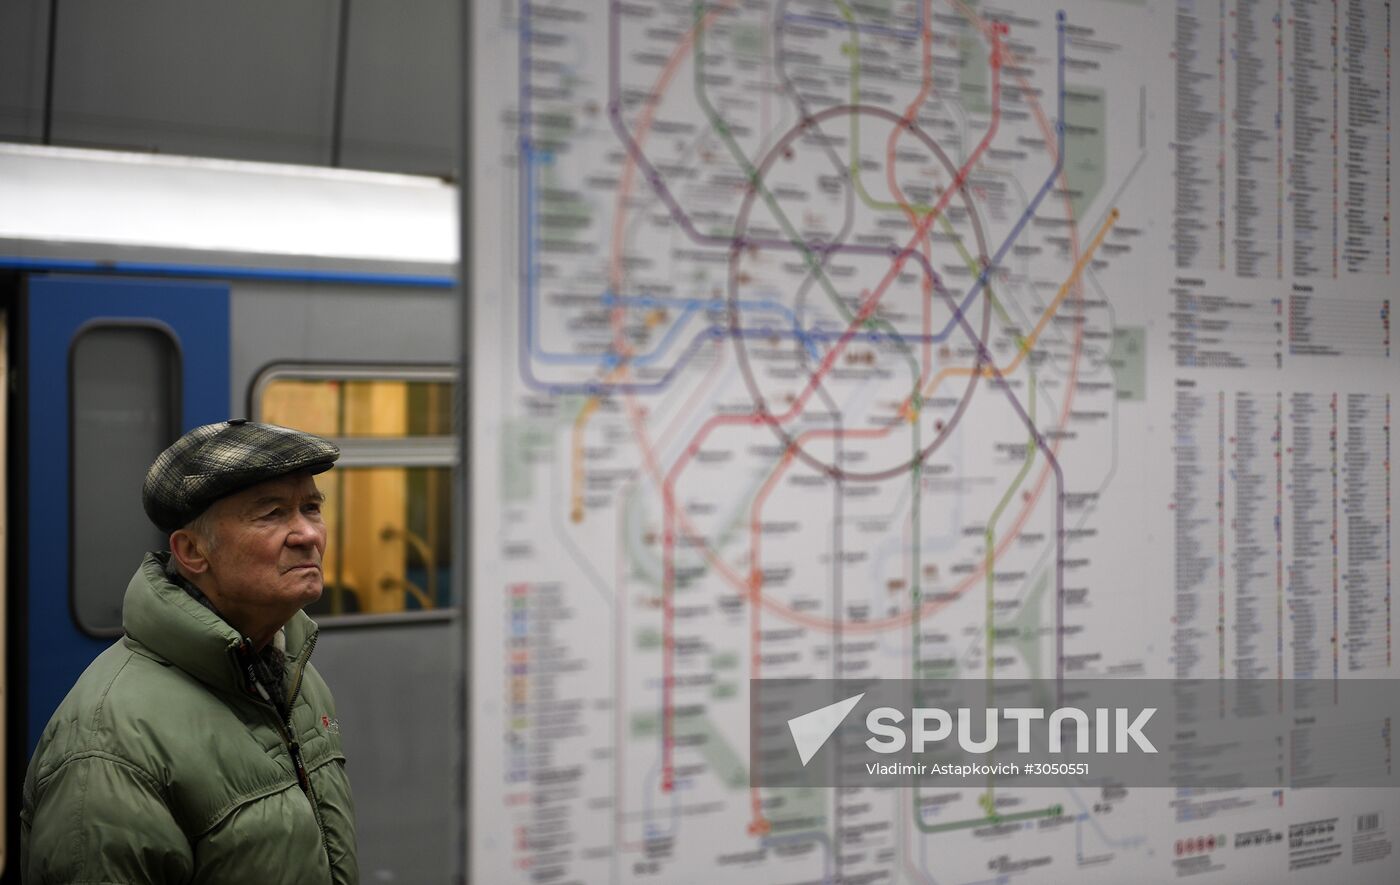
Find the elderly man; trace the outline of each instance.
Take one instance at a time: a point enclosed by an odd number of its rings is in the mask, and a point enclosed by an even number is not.
[[[300,609],[320,597],[326,533],[315,475],[331,468],[340,451],[324,439],[281,427],[236,420],[192,429],[158,457],[147,473],[142,496],[147,515],[169,538],[169,552],[147,554],[127,588],[123,609],[124,637],[90,664],[48,723],[29,767],[22,794],[20,870],[26,883],[349,883],[357,880],[352,800],[330,691],[309,662],[318,628]]]

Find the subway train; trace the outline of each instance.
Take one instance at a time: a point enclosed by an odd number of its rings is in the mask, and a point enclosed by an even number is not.
[[[332,438],[343,451],[336,469],[320,477],[329,534],[323,597],[308,611],[322,627],[314,662],[333,688],[357,806],[361,873],[363,882],[448,882],[460,871],[458,782],[466,750],[459,679],[463,640],[452,481],[460,450],[453,415],[458,396],[457,191],[450,182],[413,176],[0,144],[0,371],[8,382],[3,415],[5,526],[3,534],[4,710],[5,881],[18,881],[18,802],[27,760],[48,718],[86,664],[121,634],[121,596],[144,551],[165,545],[140,508],[144,469],[161,449],[191,427],[236,416],[294,426]]]

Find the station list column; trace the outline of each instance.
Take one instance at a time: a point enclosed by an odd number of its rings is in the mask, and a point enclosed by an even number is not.
[[[1179,679],[1222,675],[1224,666],[1223,599],[1219,596],[1223,553],[1223,505],[1220,481],[1223,463],[1223,432],[1215,398],[1197,391],[1194,381],[1177,380],[1173,424],[1174,483],[1171,506],[1174,526],[1174,586],[1175,590],[1173,652],[1174,673]]]
[[[1330,642],[1332,617],[1330,585],[1331,511],[1330,455],[1329,444],[1330,418],[1323,412],[1329,405],[1320,395],[1308,392],[1290,394],[1288,415],[1289,497],[1291,508],[1291,556],[1288,568],[1288,605],[1291,617],[1292,679],[1313,679],[1331,676]]]
[[[1345,599],[1345,659],[1347,672],[1377,671],[1390,665],[1391,582],[1389,549],[1390,527],[1389,470],[1390,456],[1389,394],[1350,393],[1344,398],[1344,438],[1342,458],[1345,555],[1342,582]]]
[[[1279,46],[1277,3],[1260,0],[1237,0],[1234,21],[1232,56],[1235,64],[1233,124],[1234,218],[1233,244],[1236,273],[1242,277],[1281,276],[1281,122],[1282,106],[1281,75],[1277,54]]]
[[[1337,0],[1320,4],[1313,0],[1291,0],[1289,14],[1292,27],[1291,94],[1292,144],[1288,171],[1293,233],[1292,272],[1295,277],[1337,276],[1337,125],[1338,81],[1336,52]]]
[[[1175,202],[1173,212],[1173,247],[1177,268],[1199,268],[1224,264],[1224,88],[1224,0],[1217,4],[1177,4],[1173,47],[1176,92],[1175,127],[1173,139]]]
[[[1232,676],[1241,680],[1264,680],[1281,674],[1281,639],[1282,569],[1279,531],[1280,483],[1278,475],[1280,408],[1277,394],[1267,395],[1241,391],[1233,397],[1231,477],[1233,545],[1231,560],[1233,566],[1232,631]],[[1258,708],[1266,702],[1263,690],[1240,691],[1242,709]]]
[[[539,882],[564,877],[579,859],[573,814],[581,795],[582,768],[570,756],[583,734],[581,693],[563,690],[562,682],[575,680],[582,666],[556,631],[557,625],[576,616],[564,602],[562,586],[555,582],[515,583],[507,588],[508,671],[507,766],[505,772],[507,813],[513,814],[515,865]]]
[[[1391,3],[1371,0],[1346,0],[1342,47],[1346,102],[1345,123],[1343,129],[1345,185],[1344,233],[1342,250],[1345,269],[1355,273],[1388,274],[1390,269],[1390,109]]]

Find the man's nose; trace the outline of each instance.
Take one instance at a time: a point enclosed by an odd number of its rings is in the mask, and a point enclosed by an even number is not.
[[[301,546],[314,545],[318,537],[324,535],[324,524],[305,513],[298,512],[293,518],[287,538],[287,546]]]

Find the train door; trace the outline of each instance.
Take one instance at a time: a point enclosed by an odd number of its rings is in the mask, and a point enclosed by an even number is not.
[[[8,629],[8,532],[7,517],[9,510],[8,457],[9,353],[9,312],[0,306],[0,501],[5,501],[5,506],[0,508],[0,798],[9,796],[7,780],[10,767],[10,742],[14,740],[8,733],[8,719],[10,707]],[[0,876],[4,873],[8,860],[7,844],[9,839],[10,821],[0,819],[0,867]]]
[[[121,634],[121,605],[126,586],[144,551],[164,548],[165,538],[146,520],[139,498],[145,469],[160,450],[189,428],[229,417],[229,292],[226,284],[146,279],[37,275],[29,278],[22,302],[27,365],[23,369],[26,471],[24,551],[25,587],[13,589],[24,594],[28,668],[25,675],[27,756],[31,752],[49,717],[86,665]]]

